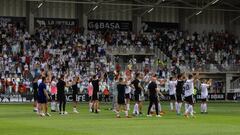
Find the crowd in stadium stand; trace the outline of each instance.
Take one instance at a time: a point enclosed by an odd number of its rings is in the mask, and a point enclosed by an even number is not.
[[[145,37],[140,37],[135,40],[133,34],[130,35],[132,40],[127,40],[127,37],[122,33],[113,34],[113,36],[109,38],[108,34],[103,35],[99,32],[91,32],[84,36],[79,33],[74,29],[67,28],[63,28],[60,26],[54,28],[42,27],[37,28],[35,34],[31,35],[27,32],[22,29],[18,29],[14,26],[8,26],[4,27],[1,27],[1,46],[0,50],[1,54],[0,60],[1,64],[0,70],[1,70],[4,76],[10,76],[16,73],[19,77],[29,70],[32,75],[37,76],[40,74],[41,69],[45,69],[50,70],[57,76],[63,72],[67,71],[70,75],[72,73],[83,74],[91,71],[96,73],[96,70],[104,70],[108,72],[112,69],[113,70],[115,68],[110,58],[106,54],[105,50],[107,45],[121,46],[128,45],[126,46],[135,45],[140,48],[143,46],[148,46],[148,41]],[[151,60],[147,59],[143,62],[147,65],[150,63],[156,62]],[[150,43],[150,48],[153,49],[153,43]]]
[[[172,63],[179,65],[188,65],[192,68],[195,68],[211,64],[215,64],[220,65],[223,67],[228,67],[229,65],[240,64],[240,51],[239,53],[240,48],[238,38],[231,34],[227,32],[213,32],[205,33],[207,32],[189,34],[188,32],[172,31],[163,31],[157,33],[141,34],[137,35],[129,33],[125,34],[112,34],[112,41],[111,43],[118,46],[119,45],[128,46],[133,45],[138,48],[145,47],[149,48],[150,51],[156,46],[160,48],[168,57],[172,59]]]
[[[72,71],[74,73],[86,73],[89,68],[105,68],[108,61],[103,48],[104,42],[98,35],[90,34],[92,35],[82,36],[70,29],[66,28],[58,28],[60,27],[52,28],[42,27],[37,29],[35,34],[31,36],[28,32],[26,32],[16,29],[13,32],[8,29],[3,29],[2,27],[1,40],[2,44],[0,49],[1,53],[1,71],[4,71],[5,75],[16,74],[22,75],[26,70],[34,71],[33,75],[37,76],[40,72],[41,68],[42,69],[52,70],[55,76],[59,73],[67,71],[68,72]],[[90,66],[88,69],[85,62],[90,62]]]
[[[191,68],[200,67],[206,64],[219,64],[223,65],[238,64],[240,63],[239,49],[239,43],[236,37],[226,32],[215,32],[199,34],[195,33],[191,35],[186,32],[166,31],[157,33],[139,34],[135,34],[128,32],[106,32],[103,34],[100,32],[90,32],[85,36],[80,32],[75,29],[67,28],[63,26],[50,27],[41,27],[37,28],[35,34],[31,35],[21,27],[13,25],[0,26],[0,70],[2,79],[7,78],[17,78],[24,79],[24,83],[26,83],[28,88],[33,78],[44,72],[51,73],[55,76],[60,76],[63,72],[67,73],[67,76],[81,75],[86,77],[90,74],[97,74],[102,77],[107,72],[121,69],[120,65],[115,66],[112,59],[106,55],[106,50],[107,46],[117,46],[121,48],[127,48],[131,47],[138,48],[140,52],[143,47],[150,51],[157,47],[161,49],[172,61],[172,68],[169,70],[163,61],[147,59],[145,61],[145,74],[152,70],[147,68],[150,62],[159,66],[157,72],[159,77],[168,78],[172,73],[176,74],[180,72],[178,66],[181,65],[190,65]],[[130,67],[135,65],[133,62]]]
[[[203,33],[201,34],[195,33],[190,36],[186,33],[168,32],[170,33],[165,33],[165,36],[163,36],[161,44],[166,44],[168,45],[160,45],[161,49],[171,58],[173,59],[175,63],[179,64],[188,65],[192,68],[195,68],[205,66],[211,64],[215,64],[223,66],[221,67],[226,67],[229,65],[239,64],[240,60],[239,53],[239,44],[237,38],[230,34],[226,32],[217,32]]]
[[[14,25],[8,25],[1,28],[0,38],[1,36],[0,56],[1,86],[2,91],[6,85],[13,85],[11,84],[5,84],[4,80],[15,84],[11,90],[20,91],[14,87],[25,85],[25,89],[30,87],[33,78],[38,76],[42,74],[52,75],[58,77],[65,72],[67,78],[78,75],[86,76],[88,72],[89,73],[96,73],[100,76],[105,73],[101,71],[109,71],[113,64],[111,62],[106,55],[105,49],[103,47],[105,43],[99,35],[95,34],[90,34],[83,36],[78,32],[75,31],[75,29],[68,28],[64,28],[60,26],[54,27],[55,28],[41,27],[37,28],[34,35],[30,35],[28,32],[21,28],[19,28]]]

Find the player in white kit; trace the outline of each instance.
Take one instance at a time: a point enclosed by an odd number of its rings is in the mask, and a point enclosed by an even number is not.
[[[125,91],[125,98],[127,111],[131,110],[130,109],[130,105],[131,93],[131,88],[130,84],[131,86],[131,81],[129,77],[127,80],[127,83]]]
[[[170,77],[170,80],[168,84],[169,91],[170,101],[170,110],[173,111],[174,111],[174,103],[175,105],[175,110],[177,110],[176,106],[177,108],[176,95],[176,88],[177,82],[176,78],[172,77]]]
[[[194,86],[194,78],[196,77],[192,77],[194,76],[190,74],[184,85],[185,91],[184,90],[185,101],[188,105],[188,107],[186,108],[184,116],[188,118],[190,114],[191,117],[194,117],[193,112],[193,108],[194,102],[193,102]]]
[[[205,113],[206,115],[207,111],[207,103],[208,93],[208,89],[211,85],[211,78],[209,81],[205,80],[203,82],[201,85],[201,101],[202,99],[201,108],[201,113],[204,114]]]

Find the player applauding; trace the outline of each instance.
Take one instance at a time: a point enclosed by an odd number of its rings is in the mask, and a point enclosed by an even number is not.
[[[128,112],[125,101],[125,94],[126,84],[123,80],[123,78],[121,78],[120,77],[119,82],[117,86],[118,95],[117,98],[118,101],[117,102],[118,104],[116,114],[117,114],[117,118],[120,118],[120,112],[122,108],[123,108],[123,109],[125,112],[126,117],[129,118]]]
[[[208,93],[208,89],[211,85],[211,80],[208,81],[206,80],[205,79],[201,85],[201,101],[202,99],[201,107],[201,111],[202,115],[203,113],[207,113],[207,103]]]

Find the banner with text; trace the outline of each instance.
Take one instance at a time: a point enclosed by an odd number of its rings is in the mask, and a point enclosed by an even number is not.
[[[88,30],[101,30],[99,31],[104,30],[110,30],[125,31],[132,31],[132,22],[130,21],[125,21],[109,20],[88,20]]]
[[[10,94],[12,95],[4,94],[0,94],[0,103],[3,102],[33,102],[33,96],[31,93],[30,95],[24,94],[25,95],[17,94]],[[225,100],[225,93],[209,93],[208,100]],[[78,102],[85,102],[89,101],[89,97],[88,94],[78,94],[76,98]],[[240,100],[240,93],[228,93],[227,96],[227,100]],[[67,102],[72,102],[73,100],[72,94],[66,94],[66,98]],[[166,101],[170,100],[170,98],[168,94],[164,94],[164,98],[160,98],[161,101]],[[197,100],[201,100],[201,96],[199,93],[197,96]],[[100,101],[103,99],[103,95],[101,94],[99,95]],[[145,100],[148,101],[148,95],[145,95]],[[132,97],[134,97],[133,95]],[[110,97],[111,99],[111,96]]]
[[[34,21],[35,27],[44,26],[72,26],[70,27],[77,26],[78,24],[78,20],[76,19],[70,19],[54,18],[35,18]]]

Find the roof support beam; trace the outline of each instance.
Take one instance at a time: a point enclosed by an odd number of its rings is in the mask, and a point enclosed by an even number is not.
[[[197,6],[190,3],[183,0],[176,0],[179,2],[191,7],[195,7]]]
[[[234,22],[235,21],[237,21],[240,17],[240,16],[238,16],[236,17],[231,20],[230,19],[230,24]]]
[[[140,16],[142,16],[149,12],[151,10],[154,10],[154,7],[159,5],[160,4],[164,2],[163,0],[158,0],[155,4],[154,3],[149,11],[149,9],[148,9],[141,14]]]
[[[146,3],[140,0],[133,0],[136,2],[142,4],[146,4]]]
[[[137,10],[145,9],[145,7],[137,7],[135,8],[131,8],[120,10],[115,10],[103,12],[99,13],[95,13],[95,15],[105,13],[110,13],[123,12],[121,13],[126,12]]]
[[[205,5],[204,7],[200,8],[200,10],[195,13],[194,13],[186,18],[187,21],[193,17],[193,16],[198,15],[203,12],[203,10],[207,9],[209,7],[215,2],[216,2],[216,0],[212,0],[212,1]],[[219,0],[219,1],[220,1],[221,0]]]
[[[234,6],[234,5],[227,2],[225,2],[223,1],[222,3],[228,6],[232,7],[236,9],[240,9],[239,7]]]
[[[103,2],[102,4],[101,2],[101,5],[118,6],[128,6],[145,7],[152,7],[153,5],[146,4],[146,5],[141,4],[125,3],[107,3]],[[73,1],[57,0],[46,0],[46,2],[57,3],[66,3],[79,4],[83,4],[94,5],[98,3],[96,2],[85,2],[87,1],[83,2],[84,1],[79,2]],[[176,6],[158,5],[159,6],[155,6],[155,8],[164,8],[181,9],[196,10],[200,10],[203,8],[196,7],[192,7]],[[217,9],[206,9],[204,10],[218,11],[235,12],[240,12],[240,10],[232,9],[225,9],[219,8]],[[42,0],[24,0],[27,1],[36,1],[38,2]]]

